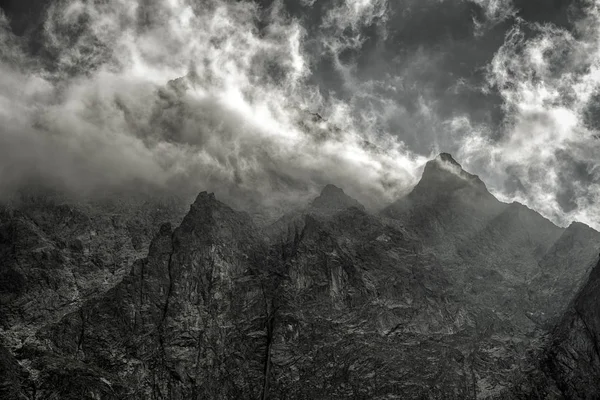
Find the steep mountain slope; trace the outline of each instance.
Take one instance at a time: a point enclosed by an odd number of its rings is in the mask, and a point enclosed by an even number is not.
[[[268,317],[269,296],[266,292],[271,277],[263,277],[268,259],[267,249],[258,237],[256,228],[246,214],[236,212],[215,200],[213,195],[201,193],[180,226],[172,232],[169,224],[163,225],[151,244],[148,258],[135,263],[130,275],[99,299],[88,303],[80,311],[68,315],[59,323],[39,333],[41,342],[49,341],[59,351],[48,356],[61,360],[81,360],[81,367],[73,366],[74,371],[67,376],[62,375],[62,366],[53,369],[44,364],[39,366],[48,376],[42,380],[37,390],[47,396],[57,395],[61,398],[82,398],[77,382],[79,375],[86,374],[95,378],[90,389],[96,396],[112,398],[257,398],[263,389],[266,347],[263,330]],[[89,367],[102,373],[89,374]]]
[[[181,206],[177,199],[148,198],[109,199],[90,202],[68,200],[51,193],[36,196],[24,195],[15,201],[0,207],[0,346],[7,350],[6,357],[0,357],[0,364],[11,371],[13,378],[26,376],[25,369],[18,373],[13,366],[18,365],[10,351],[21,347],[25,343],[36,341],[35,335],[42,327],[58,322],[64,315],[79,309],[86,300],[100,295],[119,283],[129,271],[133,262],[147,253],[150,240],[157,231],[159,221],[171,220],[175,222],[180,221],[182,215]]]
[[[557,315],[575,294],[588,275],[600,241],[599,233],[582,224],[574,224],[565,230],[556,226],[532,210],[518,203],[506,204],[500,202],[489,193],[479,178],[466,172],[447,154],[442,154],[427,164],[421,180],[411,193],[382,211],[382,215],[399,223],[421,240],[424,247],[443,260],[443,264],[456,286],[463,289],[469,302],[474,306],[481,305],[499,315],[508,323],[521,330],[532,331]]]
[[[500,202],[489,193],[484,183],[477,176],[467,173],[449,154],[443,153],[426,164],[421,180],[409,194],[386,208],[381,212],[382,216],[401,221],[404,226],[416,235],[425,246],[434,247],[438,254],[452,253],[459,241],[468,239],[475,232],[484,228],[490,220],[502,212],[508,206]],[[451,237],[446,233],[452,232]]]
[[[354,207],[320,220],[313,214],[305,214],[302,229],[291,241],[283,240],[269,249],[247,216],[233,211],[204,192],[194,204],[180,227],[173,232],[165,225],[153,242],[147,259],[136,263],[131,274],[112,290],[38,335],[39,343],[52,343],[49,347],[35,344],[21,348],[20,357],[36,359],[32,368],[40,373],[36,390],[46,396],[58,395],[62,398],[80,398],[85,395],[112,398],[267,398],[342,398],[392,393],[403,385],[405,351],[416,353],[415,342],[396,349],[400,332],[435,333],[455,324],[456,309],[444,304],[444,279],[433,262],[427,259],[403,267],[401,261],[415,256],[412,245],[405,243],[400,233],[383,225],[360,209]],[[75,381],[87,375],[87,394]],[[444,370],[443,364],[430,361],[437,374]],[[463,386],[459,378],[451,378],[450,386],[458,385]],[[419,384],[414,393],[431,390]],[[339,363],[327,362],[329,355],[335,356]],[[430,379],[433,372],[420,365]],[[69,374],[63,374],[65,364],[70,365]],[[368,266],[358,260],[370,257]],[[391,360],[389,351],[397,356]]]
[[[9,291],[11,306],[0,354],[0,371],[13,371],[0,381],[0,392],[9,398],[112,399],[228,399],[232,398],[291,399],[462,399],[521,398],[549,378],[539,367],[541,360],[559,359],[561,346],[548,347],[548,335],[576,294],[585,284],[598,252],[600,234],[579,223],[562,230],[523,205],[497,202],[477,177],[466,172],[449,155],[443,154],[426,165],[422,179],[411,193],[376,216],[367,212],[363,206],[334,185],[327,185],[315,200],[266,227],[257,227],[246,213],[235,211],[206,192],[200,194],[179,226],[161,225],[147,252],[105,290],[79,297],[73,308],[59,307],[38,318],[14,299],[28,298],[18,290]],[[570,310],[554,333],[557,343],[577,342],[575,368],[588,367],[582,358],[595,342],[566,334]],[[7,237],[4,248],[29,243],[36,250],[51,232],[27,225],[29,234]],[[592,377],[594,367],[584,374],[559,372],[562,380],[581,381]],[[72,254],[62,252],[67,261],[55,261],[57,271],[80,271],[71,266]],[[11,217],[6,220],[19,226],[29,220]],[[21,268],[33,281],[35,268]],[[15,253],[7,250],[1,256],[10,261]],[[89,229],[85,223],[73,223],[77,229]],[[19,260],[36,251],[20,252]],[[103,235],[114,232],[103,226]]]
[[[600,397],[600,343],[600,262],[594,269],[589,280],[578,295],[563,317],[560,323],[553,333],[552,340],[546,352],[546,357],[543,367],[547,375],[565,398],[569,399],[591,399]],[[545,386],[550,386],[550,383],[546,382]]]
[[[596,399],[600,397],[600,346],[600,261],[592,270],[587,282],[570,304],[558,323],[549,334],[544,346],[531,354],[532,367],[519,379],[515,383],[508,398],[523,399],[535,398],[568,400],[573,399]]]
[[[530,283],[530,296],[539,297],[538,319],[547,320],[553,325],[562,315],[573,296],[587,281],[591,271],[598,260],[598,255],[600,247],[600,237],[598,232],[583,224],[575,222],[570,225],[548,251],[540,260],[540,273]]]

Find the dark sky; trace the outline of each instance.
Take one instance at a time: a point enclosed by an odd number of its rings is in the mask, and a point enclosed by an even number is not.
[[[7,154],[0,185],[13,189],[33,179],[63,185],[68,190],[91,192],[106,186],[130,185],[132,181],[163,187],[209,188],[230,197],[274,205],[309,196],[328,181],[343,186],[364,202],[376,208],[406,192],[418,177],[422,163],[441,150],[451,152],[464,167],[481,176],[500,199],[522,201],[560,224],[577,218],[598,227],[600,183],[597,86],[600,78],[595,66],[600,62],[598,5],[594,1],[532,0],[339,0],[335,1],[295,0],[249,2],[216,0],[59,1],[3,0],[2,69],[0,118],[6,119],[0,145]]]

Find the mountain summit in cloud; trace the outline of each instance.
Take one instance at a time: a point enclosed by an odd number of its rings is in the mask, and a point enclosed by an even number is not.
[[[89,400],[278,399],[599,399],[597,268],[600,221],[600,2],[596,0],[334,0],[43,0],[13,0],[0,3],[0,398]]]
[[[185,214],[179,209],[148,203],[129,209],[99,204],[92,208],[34,200],[0,210],[0,372],[0,396],[7,399],[27,398],[34,392],[41,398],[82,399],[148,399],[253,398],[324,399],[343,398],[464,399],[595,398],[599,393],[595,383],[596,359],[591,356],[600,321],[595,311],[600,305],[592,294],[596,281],[600,233],[579,223],[563,229],[522,204],[498,202],[475,175],[468,173],[446,153],[428,162],[415,189],[378,214],[372,214],[336,185],[325,185],[319,196],[270,224],[258,226],[248,213],[236,211],[210,192],[201,192]],[[163,225],[150,215],[160,208]]]
[[[311,202],[310,207],[314,209],[328,211],[340,211],[351,207],[355,207],[364,210],[364,206],[362,205],[356,200],[345,194],[343,190],[332,184],[328,184],[323,189],[318,197]]]
[[[422,192],[430,194],[436,191],[454,191],[462,188],[469,187],[473,188],[474,190],[487,191],[485,184],[480,180],[478,176],[466,172],[458,162],[448,153],[441,153],[434,159],[427,162],[421,179],[417,185],[413,190],[414,194]]]
[[[259,205],[281,210],[305,204],[307,192],[318,192],[324,182],[334,182],[370,209],[383,208],[415,185],[422,165],[433,156],[432,149],[443,148],[460,158],[466,170],[476,171],[491,191],[506,202],[519,201],[562,226],[577,219],[599,229],[600,170],[596,167],[600,141],[595,139],[600,128],[598,86],[600,12],[595,1],[509,0],[418,1],[356,0],[320,1],[134,0],[130,1],[26,0],[3,2],[0,9],[0,201],[5,201],[32,187],[52,188],[72,197],[100,198],[106,193],[175,193],[191,200],[199,190],[209,190],[228,203],[254,214]]]

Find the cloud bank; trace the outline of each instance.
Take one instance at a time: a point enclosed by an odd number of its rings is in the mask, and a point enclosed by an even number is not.
[[[494,183],[496,194],[505,200],[516,200],[524,203],[564,226],[573,220],[583,221],[598,228],[600,224],[600,151],[599,129],[600,49],[600,5],[596,2],[587,2],[583,10],[584,16],[577,20],[572,31],[549,24],[533,24],[520,20],[507,33],[505,42],[496,53],[488,67],[488,86],[483,90],[497,90],[502,97],[505,116],[501,138],[495,139],[489,134],[489,127],[471,124],[467,117],[457,117],[448,123],[461,136],[459,156]]]
[[[264,201],[281,201],[272,194],[293,198],[334,180],[368,201],[382,195],[389,198],[403,191],[415,179],[414,170],[424,159],[411,153],[395,137],[371,138],[368,132],[357,132],[357,117],[347,105],[333,98],[325,99],[316,87],[306,84],[310,61],[302,51],[305,32],[297,20],[286,16],[280,6],[273,6],[263,18],[264,28],[258,29],[260,7],[253,3],[213,1],[112,1],[57,1],[45,10],[42,41],[48,58],[42,62],[27,56],[19,39],[10,33],[6,17],[2,21],[4,48],[1,69],[1,106],[0,167],[2,171],[0,184],[5,191],[27,182],[40,181],[75,191],[94,191],[110,186],[140,184],[170,188],[210,189],[229,197],[246,195]],[[367,3],[355,2],[330,10],[329,23],[356,26],[371,20],[374,9]],[[327,112],[327,122],[312,114]]]
[[[480,175],[496,195],[507,201],[519,200],[563,225],[574,218],[600,228],[598,146],[597,133],[600,126],[598,84],[598,6],[592,1],[537,18],[529,6],[508,0],[419,1],[353,0],[315,1],[138,0],[56,0],[40,9],[31,26],[16,26],[24,19],[4,12],[0,18],[0,190],[6,197],[27,185],[43,185],[86,196],[129,187],[191,194],[201,190],[214,191],[223,199],[242,208],[254,204],[275,208],[305,201],[327,183],[339,185],[369,207],[378,208],[406,193],[418,178],[424,161],[441,151],[450,151],[469,170]]]

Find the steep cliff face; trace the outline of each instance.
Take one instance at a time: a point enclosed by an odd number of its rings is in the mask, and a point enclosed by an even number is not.
[[[235,211],[206,192],[200,194],[179,226],[161,224],[146,253],[140,255],[130,268],[119,267],[120,275],[104,287],[90,280],[94,295],[75,295],[57,278],[82,272],[71,249],[56,253],[65,259],[47,258],[32,266],[22,263],[53,240],[51,234],[65,228],[41,227],[19,214],[3,214],[2,223],[12,227],[3,239],[4,283],[5,330],[0,355],[0,371],[13,371],[0,381],[0,391],[7,398],[114,399],[229,399],[233,398],[288,399],[452,399],[519,398],[534,392],[558,396],[595,376],[598,360],[592,357],[595,310],[594,272],[587,285],[591,262],[597,261],[600,234],[578,223],[563,230],[519,203],[505,204],[496,200],[477,177],[466,172],[447,154],[427,164],[422,179],[413,192],[376,216],[339,188],[329,184],[315,200],[266,227],[257,227],[246,213]],[[40,314],[27,311],[28,281],[43,281],[35,272],[53,265],[59,285],[41,288],[50,300],[64,291],[77,300],[71,308],[37,299],[48,308]],[[62,237],[78,237],[89,228],[85,219],[74,222]],[[552,382],[554,389],[538,389],[543,381]],[[104,226],[98,236],[114,232],[121,233]],[[551,348],[547,339],[551,333],[555,339]]]
[[[278,398],[382,398],[399,393],[409,396],[422,396],[436,391],[456,394],[457,398],[464,397],[465,379],[461,365],[446,353],[454,351],[454,357],[461,359],[460,351],[446,348],[434,340],[453,335],[467,325],[456,302],[448,297],[448,279],[433,257],[416,253],[417,245],[395,228],[387,226],[358,208],[350,208],[325,219],[307,213],[302,229],[287,245],[285,278],[280,291],[283,297],[275,321],[272,397]],[[416,353],[426,348],[430,358],[417,360]]]
[[[566,399],[595,399],[600,398],[600,263],[598,263],[591,272],[589,279],[571,303],[557,325],[552,331],[542,351],[535,354],[534,364],[535,368],[519,380],[513,393],[513,397],[526,399],[531,398]]]
[[[548,360],[545,366],[551,377],[553,377],[560,392],[567,398],[591,399],[600,397],[600,336],[600,263],[595,268],[588,282],[582,290],[564,317],[554,334],[553,341],[548,351]]]
[[[18,349],[23,349],[25,345],[37,342],[36,333],[41,329],[57,322],[66,315],[77,310],[88,300],[101,295],[119,283],[129,272],[134,261],[147,254],[150,241],[157,231],[160,221],[171,220],[178,223],[183,214],[179,201],[172,199],[129,199],[121,201],[69,201],[54,195],[26,196],[0,207],[0,346],[7,351],[0,359],[0,368],[11,372],[2,376],[10,377],[11,396],[0,394],[1,398],[35,398],[35,387],[27,385],[38,378],[34,370],[31,376],[29,360],[16,359]]]
[[[93,366],[103,373],[97,377],[97,383],[108,385],[111,395],[120,398],[163,398],[167,399],[259,397],[263,388],[267,343],[265,328],[269,315],[269,278],[264,276],[268,268],[268,253],[248,216],[234,211],[215,200],[213,195],[201,193],[180,226],[172,232],[169,224],[163,225],[151,245],[147,258],[136,262],[131,272],[121,283],[97,300],[89,302],[79,311],[67,316],[57,324],[39,333],[39,340],[58,350],[56,354],[61,358],[81,360],[82,365]],[[80,398],[81,393],[73,393],[71,381],[67,379],[61,387],[43,380],[38,390],[48,396],[57,394],[64,398]],[[42,364],[40,370],[48,369]]]
[[[413,190],[407,195],[381,211],[382,216],[400,221],[405,227],[415,234],[424,245],[436,249],[436,253],[445,256],[454,252],[455,248],[460,241],[468,240],[473,234],[484,228],[490,220],[502,212],[508,206],[496,199],[489,193],[485,185],[477,176],[467,173],[450,155],[443,153],[435,159],[428,162],[425,167],[422,178]]]
[[[0,322],[4,338],[17,343],[30,336],[43,325],[56,321],[68,312],[75,310],[87,299],[104,292],[118,283],[129,270],[132,263],[146,254],[150,240],[155,234],[159,221],[169,220],[180,221],[182,213],[178,204],[171,202],[156,202],[126,205],[110,204],[75,204],[63,203],[59,199],[40,198],[24,199],[18,205],[4,206],[0,213],[0,258],[2,262],[0,269]]]
[[[600,248],[600,236],[598,232],[581,223],[573,223],[563,232],[560,237],[540,260],[540,272],[531,282],[529,290],[531,295],[539,298],[538,316],[541,320],[548,321],[550,326],[554,325],[563,314],[574,297],[574,293],[578,292],[588,280],[591,272],[598,260],[598,255]]]

